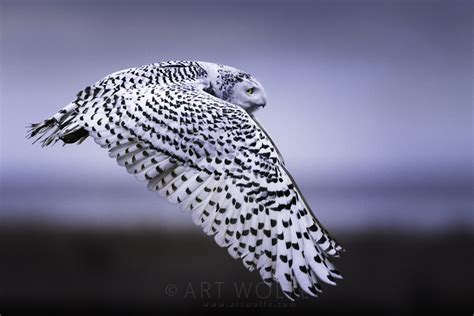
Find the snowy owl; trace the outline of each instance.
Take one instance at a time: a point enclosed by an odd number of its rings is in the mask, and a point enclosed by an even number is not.
[[[41,123],[31,125],[28,135],[46,146],[61,141],[66,144],[79,143],[90,137],[138,179],[146,182],[149,190],[157,192],[171,202],[180,204],[182,209],[191,211],[194,222],[202,227],[206,234],[213,236],[218,245],[226,248],[233,258],[239,258],[249,270],[257,269],[265,283],[278,282],[286,296],[293,299],[301,294],[299,288],[313,297],[321,291],[319,280],[335,285],[335,278],[343,278],[331,262],[330,257],[339,255],[343,250],[317,220],[285,166],[282,156],[268,134],[254,116],[256,110],[266,105],[266,96],[262,85],[250,75],[233,67],[198,61],[171,61],[152,64],[116,72],[79,92],[75,100]]]

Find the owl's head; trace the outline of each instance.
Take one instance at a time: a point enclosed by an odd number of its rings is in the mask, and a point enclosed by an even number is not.
[[[198,62],[201,66],[208,74],[209,82],[209,86],[206,91],[214,95],[219,98],[239,106],[248,112],[251,113],[266,105],[266,95],[262,85],[254,78],[250,75],[238,69],[228,66],[204,62]]]

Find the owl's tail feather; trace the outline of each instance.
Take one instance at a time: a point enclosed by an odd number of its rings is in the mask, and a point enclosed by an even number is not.
[[[30,124],[27,134],[27,138],[31,138],[34,139],[34,143],[41,141],[42,147],[53,145],[60,140],[65,144],[74,143],[82,143],[90,134],[76,121],[77,114],[76,109],[78,104],[70,103],[53,116],[39,123],[34,123]]]

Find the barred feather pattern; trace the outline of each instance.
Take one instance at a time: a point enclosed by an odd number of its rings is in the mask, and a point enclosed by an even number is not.
[[[231,94],[233,85],[250,76],[231,67],[192,61],[173,61],[153,64],[114,73],[78,93],[76,100],[42,123],[32,125],[28,136],[42,141],[43,147],[61,141],[66,142],[80,142],[90,136],[122,166],[139,180],[146,182],[148,189],[192,212],[193,221],[208,235],[213,236],[218,245],[226,248],[233,258],[240,259],[249,270],[258,270],[264,282],[270,284],[274,281],[279,283],[284,293],[292,300],[299,295],[299,289],[315,297],[322,290],[319,281],[335,285],[335,279],[343,278],[329,259],[344,250],[328,233],[316,219],[285,166],[276,146],[251,112],[222,98]],[[213,69],[217,75],[211,76]]]

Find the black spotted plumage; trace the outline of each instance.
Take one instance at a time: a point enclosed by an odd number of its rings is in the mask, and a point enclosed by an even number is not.
[[[241,260],[249,270],[257,269],[265,283],[276,280],[290,299],[298,295],[298,288],[313,296],[322,290],[317,280],[331,284],[341,276],[328,257],[337,255],[343,250],[315,218],[285,166],[280,153],[269,136],[253,115],[254,109],[265,105],[263,87],[251,76],[235,68],[203,62],[185,61],[173,61],[153,64],[116,72],[79,92],[76,99],[53,116],[39,124],[32,124],[29,136],[41,141],[44,147],[60,141],[66,143],[81,142],[89,136],[138,179],[146,182],[149,190],[157,192],[171,202],[180,204],[183,209],[191,210],[194,222],[202,227],[205,233],[213,236],[219,245],[227,248],[230,255]],[[247,86],[255,86],[256,95],[246,95]]]

